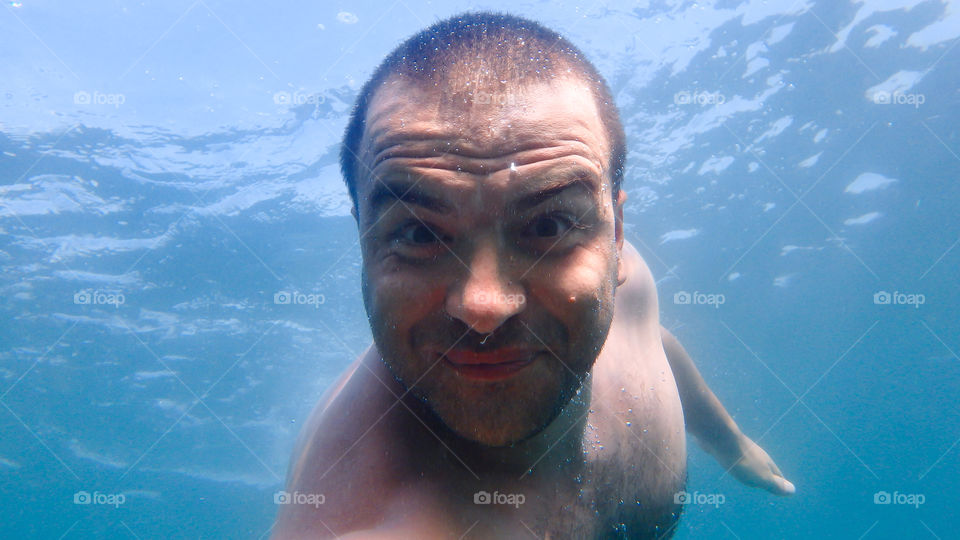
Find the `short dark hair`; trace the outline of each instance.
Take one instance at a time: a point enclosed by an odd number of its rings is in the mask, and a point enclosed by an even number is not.
[[[612,151],[607,166],[611,173],[613,197],[615,201],[621,184],[626,155],[625,135],[616,106],[607,83],[582,52],[556,32],[530,20],[502,13],[477,12],[458,15],[438,22],[407,39],[386,57],[361,89],[348,122],[340,152],[340,167],[352,201],[354,210],[358,210],[357,182],[360,163],[358,157],[363,136],[368,108],[377,89],[393,75],[420,84],[431,83],[438,87],[473,85],[470,91],[482,91],[494,83],[527,84],[572,77],[587,83],[593,94]]]

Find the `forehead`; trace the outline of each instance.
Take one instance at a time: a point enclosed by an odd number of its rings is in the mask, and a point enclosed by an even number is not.
[[[585,146],[604,166],[608,160],[610,149],[600,114],[592,92],[585,82],[572,78],[525,84],[503,84],[493,88],[472,88],[468,82],[455,88],[437,86],[391,77],[374,94],[367,111],[366,127],[359,157],[370,167],[394,150],[413,144],[423,148],[424,143],[434,143],[431,152],[459,154],[467,157],[486,158],[504,157],[520,151],[568,143]]]

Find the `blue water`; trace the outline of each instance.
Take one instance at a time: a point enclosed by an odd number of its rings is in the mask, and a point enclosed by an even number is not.
[[[679,336],[739,426],[767,450],[799,491],[782,499],[738,484],[691,441],[688,492],[725,495],[723,505],[687,505],[677,538],[956,538],[956,486],[960,473],[960,290],[960,183],[960,2],[953,0],[638,2],[465,2],[245,3],[215,1],[88,5],[21,0],[0,7],[0,297],[0,537],[258,538],[268,535],[296,433],[322,391],[371,340],[360,296],[358,237],[336,164],[339,137],[357,90],[381,58],[402,39],[438,19],[466,9],[493,8],[535,18],[565,34],[592,59],[613,87],[629,137],[627,231],[658,278],[662,322]],[[923,497],[923,504],[874,504],[878,492]],[[685,292],[724,298],[720,306],[677,302]],[[73,503],[79,491],[117,501],[119,505]],[[276,303],[288,292],[313,303]]]

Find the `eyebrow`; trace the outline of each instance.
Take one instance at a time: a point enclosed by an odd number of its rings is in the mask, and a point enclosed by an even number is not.
[[[420,188],[415,182],[379,179],[369,198],[372,212],[374,216],[378,216],[382,207],[392,202],[400,202],[421,207],[439,214],[449,214],[454,208],[440,198],[430,194]],[[565,180],[525,195],[509,204],[515,211],[522,212],[535,207],[552,198],[556,197],[569,190],[578,189],[588,195],[592,194],[594,190],[594,184],[584,174],[575,174],[570,176]]]
[[[517,211],[524,211],[537,206],[545,201],[555,197],[568,190],[579,188],[587,194],[592,194],[594,187],[593,183],[585,177],[581,175],[576,175],[571,180],[562,182],[547,188],[535,192],[522,197],[513,204]]]
[[[419,188],[415,182],[397,181],[390,181],[378,179],[370,198],[371,209],[374,216],[379,215],[381,208],[391,202],[400,202],[419,206],[440,214],[448,214],[452,211],[452,207],[439,198],[429,194]]]

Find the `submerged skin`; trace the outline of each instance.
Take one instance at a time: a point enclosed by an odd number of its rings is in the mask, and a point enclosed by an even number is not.
[[[274,538],[458,538],[469,530],[468,538],[529,538],[532,532],[543,539],[620,537],[639,538],[667,536],[680,510],[672,498],[684,486],[686,454],[682,412],[676,385],[660,342],[654,281],[639,257],[616,294],[616,313],[605,345],[594,366],[588,391],[581,392],[551,425],[532,440],[509,449],[494,449],[466,443],[429,420],[421,422],[422,406],[391,375],[374,346],[355,362],[321,401],[306,426],[290,475],[287,491],[326,494],[325,503],[318,508],[307,505],[283,506]],[[474,504],[474,492],[522,493],[526,499],[520,507]],[[554,446],[543,456],[544,446]]]
[[[289,492],[324,494],[324,505],[282,505],[274,538],[522,538],[670,537],[680,509],[673,495],[684,487],[686,460],[683,406],[666,349],[683,350],[659,325],[655,284],[640,255],[622,238],[623,191],[614,196],[606,161],[610,151],[591,92],[582,82],[566,78],[516,89],[509,103],[465,104],[437,90],[394,78],[376,92],[369,109],[360,158],[367,181],[358,186],[358,224],[362,233],[364,300],[376,344],[357,360],[319,403],[302,434],[288,482]],[[738,476],[774,491],[779,471],[762,449],[750,447],[729,416],[718,415],[702,390],[691,393],[715,417],[702,423],[707,447],[718,440],[714,454]],[[450,362],[477,354],[517,360],[518,371],[497,380],[481,380]],[[522,505],[474,504],[476,492],[523,495]],[[697,389],[702,381],[685,352],[677,359],[684,382]],[[708,435],[718,421],[723,436]]]
[[[695,435],[702,448],[715,457],[719,464],[745,485],[762,488],[776,495],[786,496],[795,493],[795,486],[787,480],[772,459],[758,444],[742,433],[737,425],[704,381],[692,360],[678,340],[667,330],[661,327],[661,335],[664,349],[676,380],[683,408],[687,432]]]

